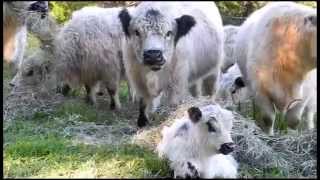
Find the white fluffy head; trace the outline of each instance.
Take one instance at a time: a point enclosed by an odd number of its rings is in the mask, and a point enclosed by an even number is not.
[[[126,35],[130,49],[132,48],[134,56],[138,63],[148,66],[151,70],[156,71],[161,69],[166,64],[170,64],[174,51],[174,47],[180,37],[181,37],[188,33],[190,29],[194,26],[195,22],[192,16],[186,15],[179,17],[175,17],[175,15],[169,12],[175,6],[161,3],[154,3],[156,4],[145,2],[147,3],[141,3],[130,13],[125,9],[119,13],[119,17],[121,21],[123,29]]]
[[[192,123],[191,122],[192,135],[196,140],[202,148],[207,150],[207,153],[212,154],[221,153],[226,154],[230,153],[229,150],[224,149],[225,144],[230,144],[230,147],[226,148],[233,148],[232,140],[231,137],[231,133],[233,116],[231,112],[222,108],[218,105],[210,105],[200,108],[196,107],[192,107],[188,109],[188,113],[189,119]]]
[[[52,69],[50,61],[54,60],[53,59],[52,55],[46,50],[39,48],[38,50],[31,55],[26,58],[22,63],[21,61],[21,66],[18,70],[18,71],[12,80],[11,79],[10,85],[15,87],[26,86],[40,86],[40,84],[44,82],[44,81],[47,75],[48,76]]]

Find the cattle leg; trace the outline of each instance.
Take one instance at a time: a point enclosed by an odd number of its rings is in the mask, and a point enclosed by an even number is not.
[[[189,90],[192,96],[196,98],[198,98],[200,96],[201,92],[201,81],[199,81],[197,82],[189,88]]]
[[[306,128],[307,130],[311,130],[314,129],[314,124],[315,124],[314,120],[314,116],[315,112],[314,111],[310,111],[309,108],[307,108],[305,118],[307,124]]]
[[[64,96],[67,96],[71,89],[69,85],[67,84],[63,84],[62,87],[61,91]]]
[[[256,97],[255,102],[259,102],[258,104],[261,110],[261,120],[259,125],[264,132],[269,135],[272,136],[274,135],[274,130],[273,130],[276,114],[275,116],[275,111],[272,103],[266,98],[261,96],[261,95]]]
[[[142,128],[142,127],[146,126],[148,122],[148,118],[147,118],[145,113],[146,109],[146,105],[143,98],[140,98],[139,105],[139,116],[137,122],[138,127]]]
[[[300,123],[304,107],[303,108],[303,103],[298,103],[298,104],[291,108],[286,112],[285,118],[288,124],[288,128],[289,127],[292,129],[297,129],[297,128]]]
[[[314,118],[315,112],[313,111],[307,106],[305,112],[306,110],[305,114],[306,128],[304,129],[310,130],[314,129],[314,123],[315,125]]]
[[[107,88],[109,94],[111,99],[110,105],[110,109],[113,110],[117,110],[121,108],[121,106],[118,94],[118,90],[116,87],[116,90],[109,88]]]
[[[94,104],[94,100],[92,98],[91,93],[92,91],[90,86],[86,85],[85,84],[86,94],[86,103],[89,103],[87,104],[93,105]]]
[[[210,75],[203,80],[202,91],[203,95],[206,96],[210,96],[212,99],[213,101],[215,98],[215,96],[218,89],[218,81],[219,73],[214,74]]]

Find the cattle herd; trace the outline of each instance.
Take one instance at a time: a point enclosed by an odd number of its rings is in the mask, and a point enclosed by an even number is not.
[[[214,2],[142,2],[134,7],[103,8],[97,7],[85,7],[73,13],[71,19],[59,28],[56,33],[49,33],[51,41],[43,41],[41,47],[27,57],[23,59],[27,33],[28,18],[40,13],[38,21],[48,15],[48,3],[43,1],[13,1],[3,3],[4,59],[12,65],[12,71],[15,75],[10,84],[14,87],[30,84],[36,86],[41,84],[45,76],[52,75],[56,81],[58,92],[67,95],[70,89],[84,86],[86,91],[86,102],[93,105],[97,104],[96,96],[106,89],[110,97],[110,110],[120,110],[119,89],[121,80],[126,80],[132,101],[138,105],[137,127],[144,128],[153,118],[153,114],[160,104],[168,106],[179,105],[188,94],[195,97],[206,96],[213,102],[219,99],[226,99],[241,93],[240,101],[251,98],[256,101],[262,112],[260,128],[270,136],[274,135],[274,128],[276,111],[283,113],[290,128],[295,129],[304,122],[304,128],[310,130],[314,128],[314,116],[316,112],[317,86],[316,80],[317,72],[317,16],[316,9],[292,2],[271,2],[251,14],[241,26],[223,25],[221,15]],[[232,127],[231,112],[222,108],[218,104],[204,107],[190,107],[183,119],[179,119],[170,127],[164,127],[162,132],[163,138],[157,149],[160,156],[168,158],[171,162],[170,166],[174,171],[174,177],[202,177],[207,178],[218,177],[237,178],[237,163],[230,154],[234,147],[230,134]]]

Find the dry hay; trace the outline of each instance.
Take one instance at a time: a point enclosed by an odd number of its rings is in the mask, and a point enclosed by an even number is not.
[[[233,154],[240,165],[240,174],[248,168],[263,171],[270,168],[277,167],[286,177],[316,177],[317,138],[317,134],[316,130],[309,132],[298,133],[295,131],[289,132],[289,134],[280,136],[278,132],[272,137],[266,135],[255,125],[254,121],[247,119],[235,112],[233,112],[235,118],[232,133],[232,138],[238,147]],[[170,126],[174,119],[180,118],[185,115],[187,109],[193,106],[203,106],[213,103],[209,99],[203,98],[193,99],[195,98],[187,98],[182,104],[177,107],[170,107],[162,106],[156,113],[155,119],[151,123],[152,125],[142,129],[137,132],[135,126],[137,115],[137,111],[132,109],[136,105],[132,104],[121,110],[120,114],[123,118],[118,119],[117,123],[110,125],[99,125],[92,122],[79,122],[76,116],[70,116],[66,121],[73,121],[64,130],[64,134],[73,136],[76,142],[94,144],[114,144],[126,142],[131,139],[133,143],[141,145],[154,150],[161,138],[161,131],[164,125]],[[4,120],[8,120],[19,115],[26,117],[40,111],[49,111],[65,100],[61,94],[57,94],[54,89],[50,90],[37,88],[39,89],[15,89],[5,98],[4,107]],[[242,175],[244,178],[248,175]],[[133,133],[137,134],[132,137]]]
[[[56,89],[38,88],[25,86],[23,87],[15,87],[10,93],[10,94],[4,97],[3,112],[3,120],[12,120],[13,118],[20,117],[28,118],[32,116],[36,112],[47,112],[52,111],[52,109],[63,102],[64,97],[60,94],[56,93]]]
[[[235,118],[232,133],[232,138],[237,145],[237,147],[233,154],[235,158],[240,164],[240,174],[247,168],[258,170],[264,172],[269,169],[275,168],[279,169],[284,176],[289,177],[316,177],[317,141],[317,134],[316,130],[312,131],[299,133],[296,131],[289,131],[289,133],[285,135],[280,135],[280,133],[276,131],[275,136],[271,137],[262,132],[260,128],[255,124],[253,120],[246,119],[238,113],[233,112]],[[175,119],[181,118],[189,107],[194,106],[202,106],[210,104],[214,104],[210,100],[203,98],[194,99],[190,98],[177,107],[173,107],[169,108],[161,107],[161,113],[159,110],[158,114],[166,119],[158,126],[154,127],[150,127],[143,131],[137,133],[137,134],[133,139],[133,143],[136,143],[155,151],[156,146],[161,139],[161,131],[164,126],[169,126],[173,123]],[[242,175],[244,177],[248,176]]]

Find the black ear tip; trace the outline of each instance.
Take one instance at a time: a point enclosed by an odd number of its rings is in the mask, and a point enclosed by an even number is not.
[[[120,12],[118,16],[121,22],[123,30],[126,36],[129,36],[129,30],[128,30],[131,18],[131,17],[127,9],[125,8],[123,8]]]
[[[236,86],[240,88],[243,87],[245,87],[244,81],[243,81],[242,77],[238,77],[237,79],[236,77],[235,84]]]
[[[193,19],[195,18],[189,15],[184,15],[181,17],[183,21],[187,22],[189,26],[194,26],[196,23],[195,19]]]
[[[192,122],[196,123],[197,122],[201,119],[202,115],[201,110],[197,107],[192,107],[188,109],[188,114],[190,118],[192,121]]]

